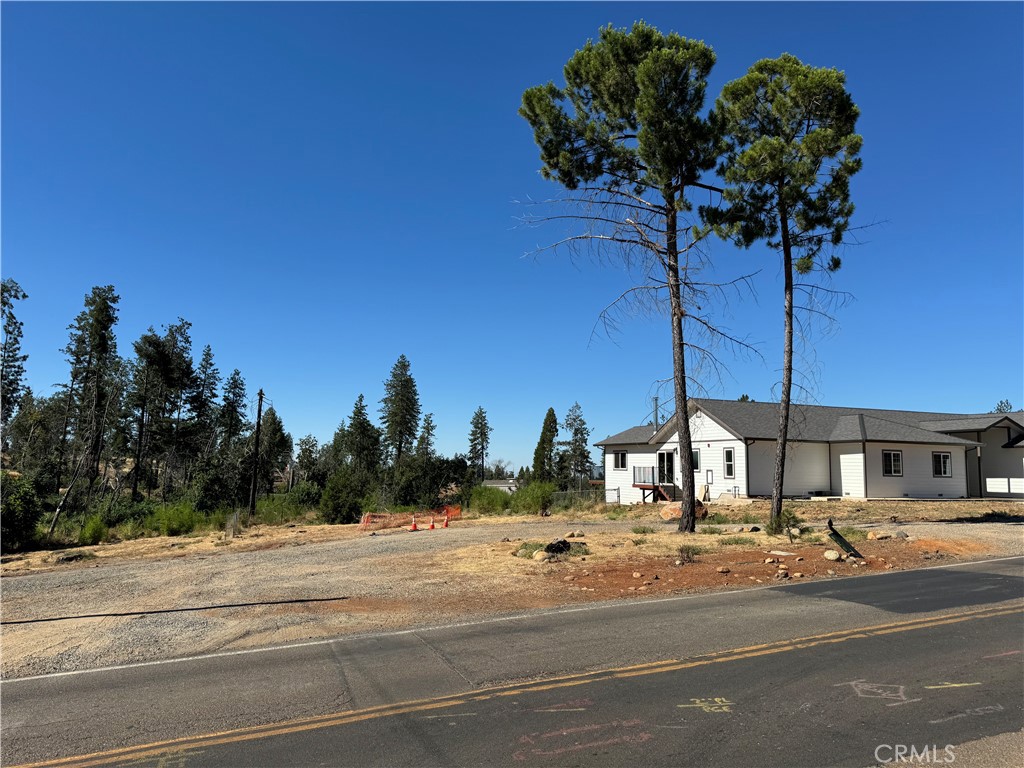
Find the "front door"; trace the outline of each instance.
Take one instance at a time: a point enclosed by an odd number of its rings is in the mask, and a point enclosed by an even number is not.
[[[674,453],[670,451],[658,452],[658,484],[674,484]]]

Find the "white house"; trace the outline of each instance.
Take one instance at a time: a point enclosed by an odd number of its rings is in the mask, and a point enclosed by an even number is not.
[[[958,414],[792,405],[783,493],[788,496],[826,496],[860,498],[1024,498],[1024,410],[1012,413]],[[698,498],[715,499],[724,494],[748,497],[771,495],[778,424],[778,404],[704,399],[691,399],[689,409],[694,476]],[[604,452],[606,500],[627,503],[676,498],[680,479],[678,436],[673,418],[664,424],[633,427],[596,443]]]

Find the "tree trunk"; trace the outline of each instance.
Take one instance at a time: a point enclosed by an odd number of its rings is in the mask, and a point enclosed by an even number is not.
[[[685,315],[682,299],[677,230],[678,219],[674,198],[666,200],[668,286],[669,290],[672,328],[675,410],[675,418],[678,435],[679,459],[681,478],[681,513],[678,529],[681,533],[695,531],[694,497],[695,493],[692,460],[691,436],[689,424],[683,322]]]
[[[791,398],[793,362],[793,271],[792,246],[790,238],[786,208],[780,207],[780,214],[784,266],[785,318],[783,376],[779,407],[779,427],[775,463],[769,530],[777,530],[782,513],[784,480]]]

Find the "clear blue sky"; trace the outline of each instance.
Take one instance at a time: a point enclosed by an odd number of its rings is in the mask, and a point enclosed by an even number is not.
[[[494,429],[490,457],[528,464],[548,406],[561,417],[578,400],[597,439],[647,420],[658,381],[672,375],[668,325],[664,317],[629,319],[614,338],[591,335],[600,310],[631,284],[620,268],[559,257],[523,258],[560,231],[518,227],[522,199],[554,196],[558,187],[538,177],[539,155],[518,108],[524,88],[561,77],[565,60],[604,24],[627,26],[637,19],[710,43],[719,55],[709,95],[761,58],[791,52],[810,64],[842,68],[861,113],[864,170],[854,179],[855,225],[875,224],[845,256],[833,286],[855,294],[831,334],[815,334],[812,401],[834,405],[988,412],[1002,397],[1024,407],[1022,294],[1024,96],[1021,3],[796,4],[404,4],[4,3],[2,7],[2,274],[20,282],[31,298],[19,304],[30,385],[41,394],[66,377],[66,330],[92,286],[113,283],[121,296],[118,340],[124,356],[147,326],[190,320],[196,353],[210,343],[222,373],[240,368],[252,395],[261,386],[296,440],[306,432],[326,440],[362,392],[375,411],[391,367],[401,353],[409,357],[424,411],[435,413],[440,451],[465,451],[471,415],[482,404]],[[709,397],[771,399],[781,363],[781,284],[777,256],[761,247],[742,252],[715,242],[710,256],[736,273],[758,269],[755,297],[732,302],[724,319],[728,327],[758,343],[765,360],[724,358],[730,375],[706,381]]]

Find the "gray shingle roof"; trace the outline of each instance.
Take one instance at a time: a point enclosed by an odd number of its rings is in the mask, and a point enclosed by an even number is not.
[[[961,414],[806,405],[795,404],[791,407],[789,436],[792,441],[826,442],[857,442],[861,441],[919,443],[954,445],[975,445],[977,443],[942,433],[949,431],[970,431],[983,430],[1005,418],[1024,427],[1024,412],[1005,414]],[[743,438],[762,440],[775,440],[778,433],[778,403],[704,399],[694,399],[690,402]],[[652,424],[642,427],[635,427],[601,441],[598,446],[647,443],[656,435]]]
[[[609,445],[644,444],[648,442],[654,434],[656,430],[652,424],[633,427],[617,434],[608,437],[601,441],[594,444],[597,447],[603,447]]]

